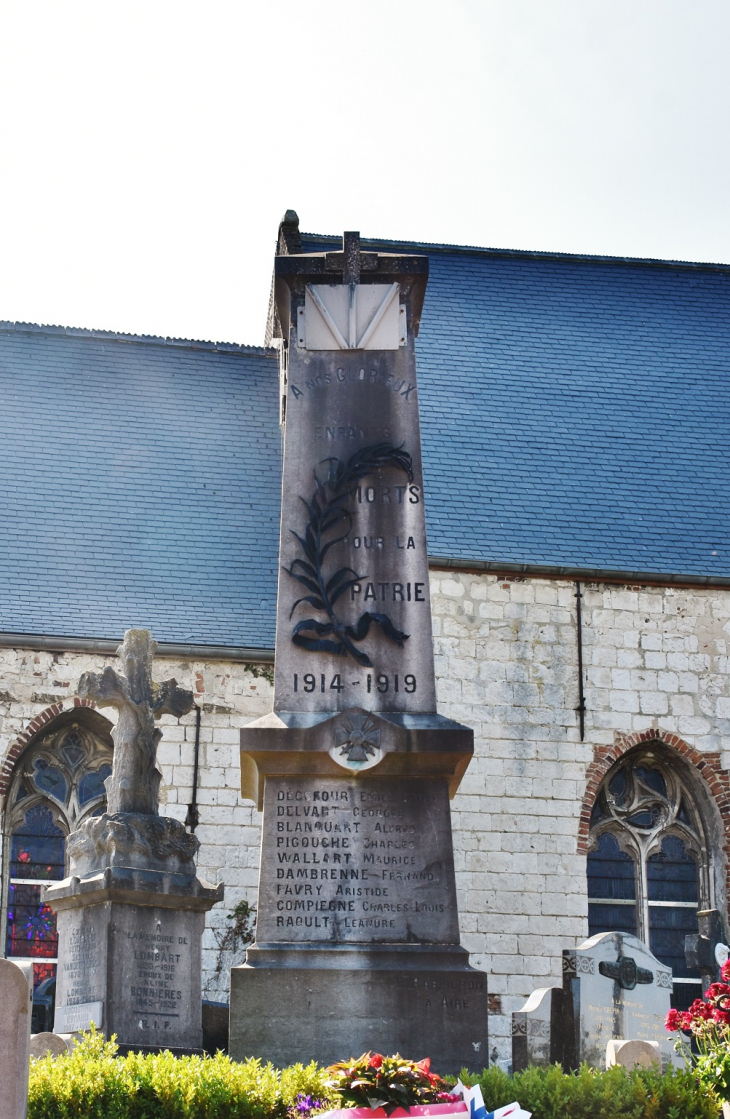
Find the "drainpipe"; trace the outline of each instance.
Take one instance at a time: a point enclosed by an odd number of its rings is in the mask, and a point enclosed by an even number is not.
[[[197,804],[197,796],[199,765],[200,735],[201,717],[201,707],[196,705],[196,714],[195,737],[192,794],[192,798],[188,807],[185,824],[193,834],[199,823],[199,812]]]
[[[586,705],[585,704],[583,674],[583,650],[582,627],[582,595],[580,581],[575,581],[576,591],[575,597],[577,604],[576,612],[577,638],[578,682],[578,705],[575,709],[579,716],[580,741],[584,741]]]

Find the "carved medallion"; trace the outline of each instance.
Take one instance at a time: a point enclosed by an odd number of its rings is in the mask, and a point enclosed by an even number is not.
[[[349,713],[335,728],[335,745],[329,751],[330,756],[341,766],[355,772],[373,767],[381,761],[383,755],[380,745],[381,732],[372,718],[364,713]]]

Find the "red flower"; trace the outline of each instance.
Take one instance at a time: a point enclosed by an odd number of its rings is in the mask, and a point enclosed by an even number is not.
[[[730,986],[724,983],[712,983],[705,993],[705,997],[711,1000],[715,1000],[730,995]]]
[[[369,1067],[377,1069],[381,1067],[383,1062],[383,1056],[377,1053],[372,1055],[369,1062]]]
[[[429,1074],[430,1068],[430,1059],[428,1057],[417,1063],[416,1067],[425,1072]]]
[[[680,1019],[679,1012],[673,1008],[668,1013],[665,1024],[666,1029],[670,1031],[675,1031],[681,1028],[680,1023]]]

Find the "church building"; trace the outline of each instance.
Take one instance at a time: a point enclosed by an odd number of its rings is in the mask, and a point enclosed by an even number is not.
[[[674,1005],[685,1006],[700,993],[700,976],[685,960],[684,936],[698,930],[698,912],[716,910],[726,941],[730,818],[730,266],[363,240],[363,250],[427,254],[431,271],[416,345],[439,712],[475,730],[475,754],[452,805],[461,942],[490,980],[490,1058],[509,1059],[511,1018],[533,989],[561,982],[561,953],[598,931],[621,930],[639,936],[674,973]],[[243,959],[256,901],[261,817],[240,792],[239,729],[271,709],[280,512],[283,351],[273,303],[264,346],[128,335],[89,329],[0,322],[3,546],[0,550],[0,771],[3,953],[34,966],[36,1030],[52,1028],[57,952],[54,915],[42,899],[42,885],[64,877],[66,836],[86,817],[104,811],[115,713],[77,695],[80,676],[112,663],[127,628],[148,627],[159,644],[157,674],[194,691],[196,707],[184,718],[163,717],[161,811],[185,823],[200,838],[199,877],[225,886],[225,897],[206,917],[203,987],[206,1000],[227,1002],[229,968]],[[340,245],[339,237],[300,233],[297,216],[288,210],[278,232],[277,253],[321,252]],[[325,432],[335,456],[368,433],[341,425]],[[362,555],[379,544],[363,536]]]

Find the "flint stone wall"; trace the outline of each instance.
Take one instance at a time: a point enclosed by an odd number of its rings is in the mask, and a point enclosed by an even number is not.
[[[612,746],[616,736],[652,730],[679,736],[698,753],[719,753],[723,769],[730,768],[730,591],[584,584],[583,619],[586,720],[585,742],[580,743],[577,716],[578,690],[574,582],[437,571],[430,573],[439,712],[474,728],[476,753],[452,807],[462,943],[472,954],[472,964],[489,972],[494,1013],[490,1022],[490,1040],[502,1058],[510,1057],[510,1016],[535,988],[561,983],[561,953],[587,937],[585,858],[578,850],[579,818],[586,790],[586,772],[599,749]],[[256,902],[260,816],[239,794],[238,730],[272,708],[269,667],[222,662],[178,662],[164,657],[155,672],[193,690],[202,707],[199,801],[200,877],[226,885],[226,899],[206,916],[203,986],[206,998],[227,999],[228,969],[243,953],[218,954],[217,942],[229,925],[226,916],[240,899]],[[116,663],[116,658],[0,649],[0,765],[17,737],[40,712],[59,702],[70,709],[80,674]],[[179,721],[163,717],[161,812],[183,820],[191,797],[195,712]]]

